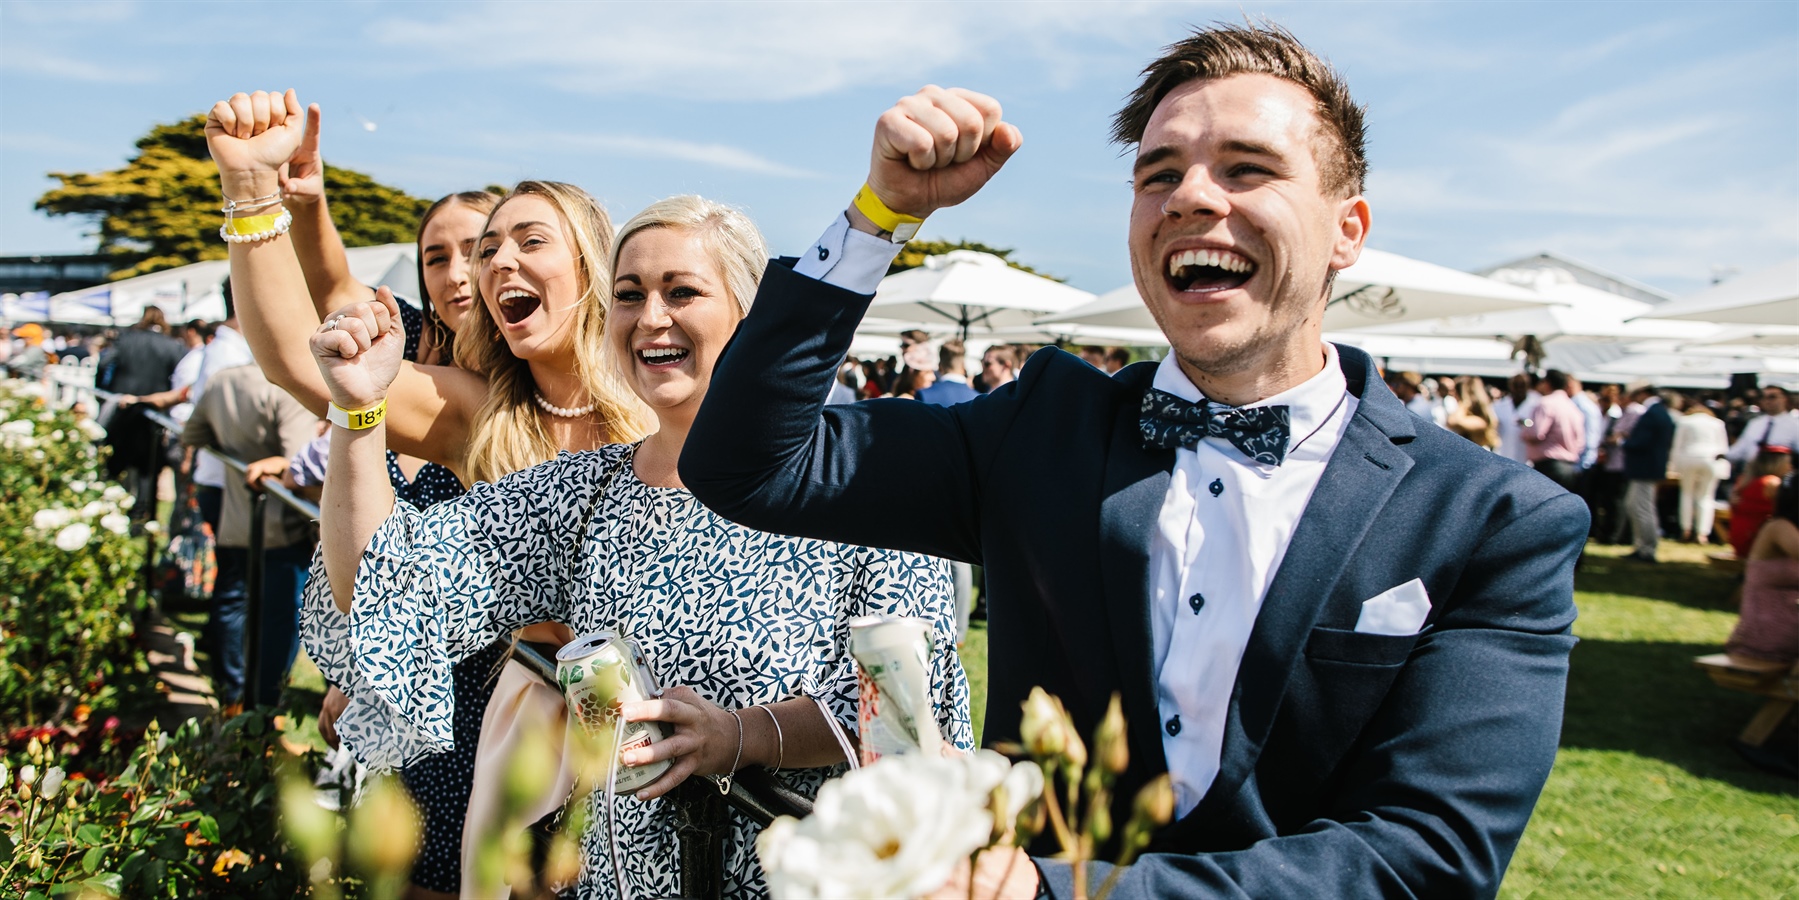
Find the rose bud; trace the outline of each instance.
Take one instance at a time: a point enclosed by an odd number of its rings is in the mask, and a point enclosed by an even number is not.
[[[1095,750],[1100,764],[1108,771],[1114,774],[1122,774],[1128,768],[1129,754],[1125,720],[1122,712],[1120,695],[1114,691],[1105,715],[1095,733]]]

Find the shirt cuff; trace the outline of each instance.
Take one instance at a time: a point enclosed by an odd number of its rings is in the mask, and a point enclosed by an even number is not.
[[[817,241],[801,256],[793,268],[796,273],[860,294],[874,294],[903,245],[851,228],[847,214],[839,216]]]

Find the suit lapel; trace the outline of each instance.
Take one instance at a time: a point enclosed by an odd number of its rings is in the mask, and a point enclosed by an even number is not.
[[[1415,435],[1413,417],[1380,381],[1368,378],[1373,361],[1357,349],[1338,348],[1350,391],[1359,398],[1358,408],[1307,505],[1264,600],[1240,666],[1227,717],[1220,771],[1206,796],[1184,822],[1190,827],[1225,807],[1252,770],[1275,719],[1285,687],[1321,609],[1360,548],[1368,530],[1414,461],[1394,444],[1408,442]]]
[[[1100,532],[1100,565],[1113,648],[1119,665],[1120,688],[1133,757],[1142,760],[1142,754],[1153,753],[1156,773],[1167,769],[1161,750],[1150,604],[1149,552],[1155,525],[1169,485],[1175,457],[1173,450],[1145,450],[1137,425],[1140,391],[1130,392],[1128,401],[1119,405],[1108,450],[1102,498]]]

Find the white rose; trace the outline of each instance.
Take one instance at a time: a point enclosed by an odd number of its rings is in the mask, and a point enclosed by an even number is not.
[[[70,490],[76,493],[82,493],[86,491],[88,487],[87,481],[74,481],[69,483]]]
[[[143,527],[145,532],[151,534],[157,534],[162,532],[162,525],[157,521],[153,519],[145,522]]]
[[[19,774],[22,782],[28,786],[36,783],[37,773],[36,765],[28,764],[19,769]]]
[[[98,501],[91,501],[82,508],[80,515],[84,518],[92,518],[106,513],[116,508],[111,504]]]
[[[66,509],[59,508],[43,509],[35,513],[33,517],[33,528],[43,531],[49,531],[57,529],[71,521],[74,517],[74,513]]]
[[[60,442],[64,439],[65,434],[63,430],[59,429],[53,431],[50,436],[52,440]]]
[[[87,438],[93,441],[98,441],[106,437],[107,433],[105,429],[91,419],[82,419],[78,421],[77,426]]]
[[[778,819],[758,838],[757,847],[772,896],[788,898],[913,898],[942,886],[959,862],[988,844],[994,820],[988,806],[991,791],[1009,774],[1011,763],[990,750],[962,757],[948,758],[909,755],[889,757],[821,787],[811,816],[803,820]]]
[[[114,513],[101,517],[99,525],[115,534],[123,535],[128,533],[130,522],[129,516],[119,513]]]
[[[52,766],[44,774],[40,787],[40,795],[47,800],[55,797],[63,783],[65,778],[65,774],[62,768],[57,766]]]
[[[0,433],[11,435],[28,436],[34,434],[34,426],[29,420],[12,420],[0,425]]]
[[[130,493],[119,485],[113,484],[107,486],[102,495],[104,500],[116,502],[130,497]]]
[[[58,532],[54,540],[55,545],[60,549],[67,552],[73,552],[81,549],[87,545],[92,535],[92,528],[85,523],[78,522],[68,525]]]

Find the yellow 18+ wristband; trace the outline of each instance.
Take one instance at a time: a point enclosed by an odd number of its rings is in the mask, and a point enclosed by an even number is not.
[[[387,407],[386,400],[384,399],[372,406],[359,410],[349,410],[339,406],[333,402],[329,404],[327,419],[333,424],[351,430],[363,430],[371,428],[383,421]]]
[[[891,241],[902,244],[915,236],[924,219],[906,215],[891,210],[875,193],[870,186],[865,183],[854,198],[853,205],[879,229],[892,235]]]

